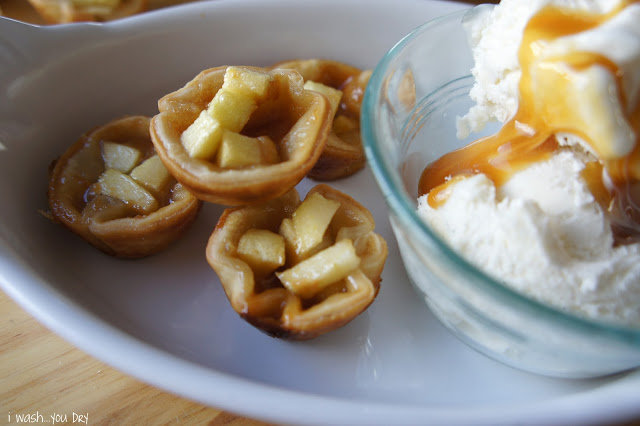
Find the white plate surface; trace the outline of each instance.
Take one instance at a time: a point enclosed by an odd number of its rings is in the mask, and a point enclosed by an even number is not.
[[[217,278],[204,259],[204,247],[223,207],[208,204],[184,238],[161,255],[138,261],[122,261],[103,255],[59,226],[49,223],[38,211],[46,209],[47,168],[83,131],[127,114],[155,114],[157,98],[182,86],[202,69],[220,65],[268,65],[284,59],[322,57],[343,61],[365,68],[373,67],[394,43],[422,22],[466,6],[436,1],[220,0],[182,6],[103,25],[76,25],[38,29],[0,18],[0,192],[0,286],[18,303],[48,327],[83,350],[126,373],[164,389],[214,407],[273,422],[302,424],[498,423],[598,423],[640,416],[640,371],[597,380],[559,380],[528,374],[499,364],[465,346],[439,324],[411,288],[403,268],[381,196],[368,169],[332,185],[367,205],[377,221],[377,230],[388,240],[390,251],[379,296],[369,310],[342,329],[309,342],[293,343],[269,338],[240,319],[230,307]],[[307,179],[299,185],[303,193],[315,183]]]

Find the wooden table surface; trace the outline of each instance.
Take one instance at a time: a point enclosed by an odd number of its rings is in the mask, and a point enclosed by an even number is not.
[[[67,424],[80,423],[86,420],[93,425],[144,425],[177,424],[238,425],[259,426],[263,423],[195,403],[150,386],[117,371],[77,349],[47,329],[0,291],[0,425],[16,423],[18,416],[28,415],[42,423],[56,416],[60,424]],[[42,24],[43,22],[25,0],[0,0],[0,7],[5,15],[29,22]]]
[[[192,402],[145,384],[119,372],[77,349],[47,329],[17,305],[4,293],[0,291],[0,424],[16,424],[19,416],[30,415],[41,424],[51,420],[51,416],[68,420],[59,424],[82,424],[80,416],[88,416],[88,425],[159,425],[170,424],[209,425],[238,425],[259,426],[263,423],[224,412]]]

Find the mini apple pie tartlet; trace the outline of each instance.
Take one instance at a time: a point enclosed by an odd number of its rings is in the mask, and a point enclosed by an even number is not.
[[[49,203],[53,220],[62,224],[96,247],[111,255],[129,258],[143,257],[161,251],[181,235],[194,220],[202,203],[174,179],[155,152],[149,133],[150,118],[135,116],[113,121],[83,136],[56,161],[51,171],[48,192]]]
[[[41,17],[50,24],[61,24],[74,22],[91,21],[102,22],[121,18],[139,13],[145,10],[147,2],[146,0],[28,0]]]
[[[151,135],[157,151],[173,175],[188,189],[202,200],[230,206],[260,203],[283,195],[301,181],[317,161],[326,143],[331,126],[330,106],[326,97],[314,91],[304,89],[302,77],[293,70],[265,70],[253,67],[219,67],[203,71],[183,88],[160,99],[158,103],[160,113],[152,118]]]
[[[337,61],[317,59],[284,61],[272,67],[278,69],[293,69],[300,73],[305,81],[305,88],[317,91],[326,95],[330,101],[332,108],[332,128],[325,148],[317,163],[309,173],[309,177],[319,180],[333,180],[349,176],[362,169],[365,165],[365,157],[360,135],[360,111],[365,89],[371,74],[370,70],[363,71],[357,68]]]
[[[228,208],[222,215],[208,242],[206,253],[207,260],[218,275],[233,309],[251,324],[272,336],[296,340],[310,339],[343,326],[365,310],[374,300],[379,290],[381,275],[387,255],[386,241],[374,232],[375,222],[369,211],[346,194],[322,184],[313,188],[302,203],[295,189],[262,205]]]

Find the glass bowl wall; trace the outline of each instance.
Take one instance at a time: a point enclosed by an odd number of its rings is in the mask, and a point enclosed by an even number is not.
[[[520,369],[551,376],[576,378],[593,377],[624,371],[640,365],[640,330],[612,326],[582,319],[537,302],[514,291],[489,277],[462,258],[421,221],[417,213],[418,180],[424,167],[447,152],[462,146],[481,136],[495,132],[497,125],[461,141],[456,136],[456,117],[465,114],[473,104],[468,94],[474,82],[470,74],[473,61],[463,28],[464,12],[458,12],[424,24],[403,39],[383,58],[374,71],[365,94],[362,113],[362,129],[365,149],[370,166],[389,206],[391,221],[405,267],[416,290],[441,322],[462,340],[488,356]]]

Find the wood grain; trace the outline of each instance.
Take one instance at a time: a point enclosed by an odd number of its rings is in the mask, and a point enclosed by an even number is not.
[[[74,415],[87,415],[90,425],[145,425],[204,424],[213,426],[230,425],[262,426],[266,424],[201,405],[173,395],[131,378],[98,361],[74,347],[48,330],[0,291],[0,424],[16,423],[16,415],[41,415],[43,424],[52,415],[66,416],[67,421],[59,424],[73,424]]]
[[[67,421],[57,424],[73,424],[74,414],[88,417],[88,425],[179,425],[240,426],[268,426],[265,423],[207,407],[173,395],[143,383],[119,372],[82,352],[48,330],[0,291],[0,424],[16,424],[16,415],[41,415],[44,421],[54,415],[66,416]],[[630,419],[617,426],[640,426],[640,419]]]

